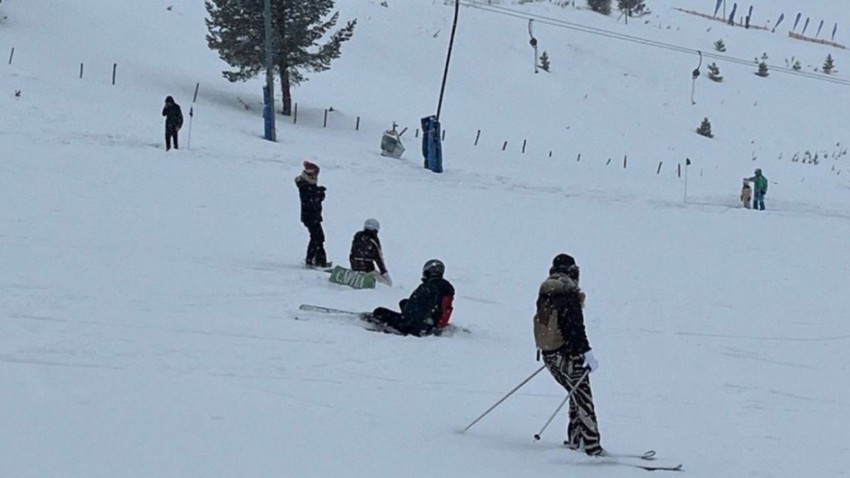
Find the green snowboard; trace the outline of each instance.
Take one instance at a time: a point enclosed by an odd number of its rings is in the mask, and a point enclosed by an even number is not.
[[[376,276],[372,273],[368,273],[355,271],[339,266],[335,266],[331,272],[330,278],[330,282],[345,285],[357,289],[374,289],[376,285]]]

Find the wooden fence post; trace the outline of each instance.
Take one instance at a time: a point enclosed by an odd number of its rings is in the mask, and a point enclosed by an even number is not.
[[[293,118],[293,124],[297,124],[298,112],[298,103],[295,103],[294,105]]]
[[[627,155],[624,155],[623,166],[624,170],[627,166]]]
[[[357,116],[355,130],[358,131],[359,131],[360,121],[360,116]]]
[[[478,129],[474,144],[474,146],[477,146],[480,137],[481,131],[482,130]]]
[[[506,147],[508,143],[507,139],[503,144],[502,151],[505,151]]]
[[[658,166],[656,174],[659,175],[662,167],[663,162],[661,161],[660,161]]]
[[[323,128],[326,128],[327,126],[328,115],[328,111],[326,108],[324,111]]]
[[[12,63],[15,51],[15,49],[16,48],[12,47],[8,63],[10,66]]]
[[[580,162],[581,158],[581,153],[579,153],[577,157],[577,162]]]
[[[84,65],[81,61],[80,65],[79,78],[82,79],[84,75]]]
[[[523,142],[522,150],[522,154],[525,154],[526,150],[527,140],[524,139]]]
[[[113,85],[115,85],[116,81],[117,65],[117,63],[114,63],[113,65],[112,84]]]

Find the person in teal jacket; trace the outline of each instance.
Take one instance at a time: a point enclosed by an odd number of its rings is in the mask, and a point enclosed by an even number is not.
[[[758,168],[754,172],[754,176],[748,178],[744,178],[745,181],[752,182],[754,183],[754,191],[753,210],[765,210],[765,205],[764,200],[768,186],[768,180],[762,173],[762,169]]]

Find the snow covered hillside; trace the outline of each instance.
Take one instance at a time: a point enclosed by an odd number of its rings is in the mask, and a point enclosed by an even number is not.
[[[645,471],[564,450],[563,412],[536,443],[533,439],[565,394],[544,371],[463,435],[459,431],[537,368],[531,325],[537,291],[555,253],[570,252],[581,265],[588,336],[602,367],[591,378],[604,447],[627,454],[655,448],[661,464],[683,464],[690,477],[847,476],[850,472],[850,391],[848,387],[850,180],[844,110],[850,86],[848,51],[788,38],[797,11],[810,18],[809,37],[824,18],[822,37],[850,45],[850,15],[843,0],[755,0],[751,30],[684,13],[679,8],[713,14],[715,1],[647,0],[652,14],[628,22],[551,2],[463,2],[442,113],[444,174],[424,171],[416,131],[420,117],[435,114],[454,8],[439,0],[337,0],[341,21],[357,17],[358,27],[339,60],[293,92],[299,121],[278,116],[278,144],[262,140],[261,79],[232,85],[220,76],[227,67],[205,44],[204,1],[4,0],[0,5],[0,417],[0,477],[352,477],[641,476]],[[323,167],[318,181],[328,187],[324,223],[330,260],[346,264],[351,238],[369,216],[377,218],[394,286],[358,291],[328,283],[327,275],[300,267],[307,241],[293,180],[307,158]],[[350,320],[298,311],[303,302],[356,311],[395,305],[418,285],[422,264],[433,256],[442,259],[457,293],[452,321],[472,331],[450,337],[414,338],[372,333]],[[195,114],[181,132],[181,151],[164,152],[160,111],[166,94]],[[740,181],[759,166],[770,180],[765,213],[740,208]],[[404,128],[407,151],[400,161],[379,156],[380,136],[395,120]],[[528,19],[541,49],[551,57],[551,72],[534,73]],[[831,53],[839,71],[823,82],[820,65]],[[768,53],[768,78],[757,77],[754,59]],[[713,140],[694,133],[705,116],[712,122]],[[712,60],[721,68],[722,84],[705,78]],[[800,60],[803,75],[781,71],[790,59]],[[696,83],[690,75],[699,61],[697,50],[706,54]],[[728,46],[725,54],[712,49],[719,38]]]

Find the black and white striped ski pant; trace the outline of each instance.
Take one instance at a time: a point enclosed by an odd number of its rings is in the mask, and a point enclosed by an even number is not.
[[[568,356],[559,352],[542,355],[545,365],[556,381],[564,387],[568,393],[578,386],[569,403],[569,420],[567,430],[567,446],[574,449],[583,449],[589,455],[599,454],[602,450],[598,425],[593,402],[589,376],[582,378],[587,370],[585,366],[583,356]]]

